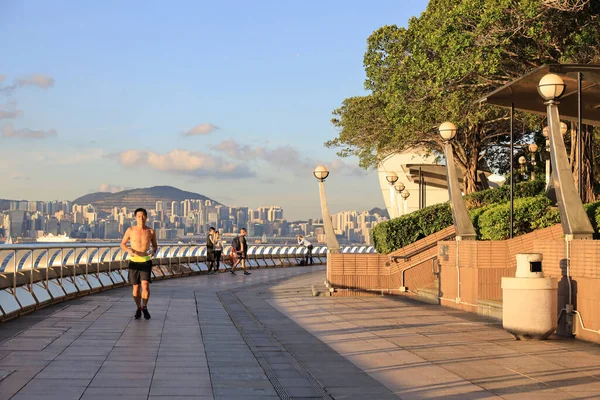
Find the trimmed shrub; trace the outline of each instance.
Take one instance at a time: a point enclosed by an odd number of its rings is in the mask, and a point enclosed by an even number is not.
[[[593,228],[595,232],[598,232],[598,228],[600,225],[600,201],[584,204],[584,208],[589,218]]]
[[[560,222],[560,215],[558,209],[551,207],[551,202],[546,196],[538,196],[536,197],[516,199],[514,205],[514,222],[513,231],[515,236],[530,232],[536,229],[548,227]],[[510,222],[510,203],[505,203],[491,207],[479,215],[478,223],[480,235],[482,240],[504,240],[509,238]]]
[[[373,244],[379,253],[385,254],[393,251],[452,225],[452,216],[449,203],[433,205],[398,218],[383,222],[374,227],[372,231]],[[473,221],[478,237],[481,237],[478,220],[484,211],[497,204],[509,201],[510,187],[504,185],[503,187],[476,192],[463,197]],[[541,181],[532,181],[515,184],[514,198],[533,197],[545,192],[545,183]]]
[[[480,224],[479,220],[482,214],[491,208],[495,207],[496,205],[497,204],[493,204],[471,210],[469,210],[469,214],[477,235],[477,239],[481,240]]]
[[[505,185],[498,188],[492,189],[487,189],[464,196],[464,199],[467,209],[474,209],[493,204],[496,204],[510,201],[510,185]],[[544,193],[545,189],[545,182],[538,180],[537,180],[515,184],[514,193],[514,198],[534,197]]]
[[[452,225],[452,216],[449,203],[444,203],[433,205],[398,218],[380,223],[372,229],[373,244],[378,252],[384,254],[388,253],[412,243],[418,240]]]

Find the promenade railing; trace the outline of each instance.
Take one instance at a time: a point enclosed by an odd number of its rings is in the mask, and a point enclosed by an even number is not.
[[[0,320],[5,320],[63,300],[95,292],[125,285],[127,281],[127,265],[128,253],[122,250],[118,243],[102,243],[64,243],[1,245],[0,250]],[[153,260],[152,278],[158,280],[206,273],[208,269],[205,245],[189,244],[159,244],[159,248]],[[247,266],[251,268],[284,267],[300,265],[306,254],[307,249],[303,247],[280,245],[253,245],[248,248]],[[315,246],[312,253],[314,264],[326,264],[327,252],[326,246]],[[345,246],[342,251],[348,253],[371,253],[376,251],[370,246]],[[223,249],[221,271],[224,271],[223,264],[230,268],[229,258],[232,246],[227,246]]]

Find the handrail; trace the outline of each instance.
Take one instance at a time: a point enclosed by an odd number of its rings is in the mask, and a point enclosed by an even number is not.
[[[453,233],[441,238],[435,242],[424,246],[406,255],[390,256],[389,259],[390,261],[397,262],[398,259],[403,259],[404,261],[408,261],[414,256],[419,254],[424,251],[428,250],[437,246],[439,241],[443,241],[455,238],[457,234]]]
[[[117,251],[118,245],[89,244],[68,244],[37,245],[28,247],[21,245],[17,249],[0,246],[0,307],[0,321],[26,313],[53,303],[82,295],[123,285],[126,281],[126,252]],[[205,246],[175,245],[166,245],[155,259],[152,273],[156,279],[202,274],[207,270]],[[249,259],[249,268],[301,265],[300,259],[305,258],[306,250],[303,246],[283,246],[273,245],[270,254],[253,254]],[[326,247],[315,245],[313,255],[316,265],[324,263],[327,256]],[[267,260],[276,259],[282,262],[270,263]],[[252,264],[252,260],[262,260],[263,262]],[[223,253],[228,254],[230,246]],[[226,263],[225,257],[222,262]]]
[[[402,291],[406,291],[405,280],[404,275],[405,277],[405,271],[406,271],[420,265],[425,262],[431,260],[435,259],[437,258],[437,254],[424,259],[419,261],[405,268],[401,271],[401,289],[405,289]]]

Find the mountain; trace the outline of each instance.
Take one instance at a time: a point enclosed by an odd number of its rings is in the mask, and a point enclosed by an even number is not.
[[[387,210],[388,209],[384,209],[376,207],[370,210],[369,211],[370,214],[377,214],[381,216],[382,217],[387,217],[389,220],[389,214]]]
[[[187,199],[210,200],[217,204],[219,203],[203,195],[196,193],[184,191],[170,186],[156,186],[149,188],[135,189],[127,190],[115,193],[100,192],[92,193],[85,195],[73,200],[73,204],[84,205],[90,204],[100,211],[109,212],[115,207],[127,207],[127,209],[135,209],[142,206],[148,210],[154,209],[157,201],[165,201],[169,203],[173,201],[182,201]]]

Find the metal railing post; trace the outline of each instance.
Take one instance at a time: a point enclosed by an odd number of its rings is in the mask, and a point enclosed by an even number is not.
[[[17,251],[15,250],[13,250],[13,294],[16,295],[16,289],[17,285],[16,283],[17,265],[16,261],[17,255]]]
[[[34,256],[33,249],[31,249],[31,258],[30,277],[30,291],[33,291],[33,280],[34,262],[33,260]]]
[[[49,249],[46,249],[46,289],[49,290],[49,253]]]

